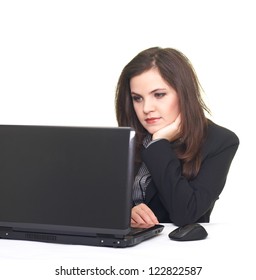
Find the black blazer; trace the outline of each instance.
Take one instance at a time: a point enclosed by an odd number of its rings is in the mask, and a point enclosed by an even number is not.
[[[142,159],[145,163],[152,177],[152,182],[147,186],[145,202],[152,210],[161,223],[170,222],[179,226],[191,223],[200,222],[209,222],[210,215],[215,202],[218,198],[224,187],[230,166],[239,144],[239,139],[233,132],[223,127],[217,125],[209,120],[208,131],[206,141],[202,148],[202,162],[200,170],[197,176],[193,179],[189,181],[181,174],[181,162],[176,156],[172,148],[172,144],[164,139],[154,142],[142,151]]]

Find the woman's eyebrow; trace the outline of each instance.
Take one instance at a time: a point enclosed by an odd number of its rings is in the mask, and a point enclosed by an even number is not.
[[[158,91],[165,91],[167,89],[165,88],[158,88],[153,90],[149,93],[154,93]]]
[[[166,90],[166,88],[157,88],[153,90],[148,93],[153,93],[157,91]],[[131,94],[135,94],[140,95],[140,94],[133,91],[131,91]]]
[[[160,91],[164,91],[167,89],[165,88],[157,88],[149,92],[149,94],[154,94],[156,92]],[[131,95],[135,95],[140,96],[142,95],[133,91],[131,91]]]
[[[140,96],[141,95],[135,92],[131,91],[131,95],[136,95]]]

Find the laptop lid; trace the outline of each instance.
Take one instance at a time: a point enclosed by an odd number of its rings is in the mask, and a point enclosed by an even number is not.
[[[133,177],[134,141],[135,132],[131,128],[73,127],[8,125],[0,125],[0,227],[9,227],[19,230],[38,232],[80,235],[85,234],[93,236],[97,234],[111,234],[119,236],[127,234],[130,229],[131,192]]]

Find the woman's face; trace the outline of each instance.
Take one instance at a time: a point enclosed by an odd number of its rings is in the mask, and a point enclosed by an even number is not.
[[[177,93],[161,76],[157,68],[152,68],[135,77],[131,78],[130,83],[131,94],[133,102],[134,109],[139,120],[142,125],[150,134],[154,134],[155,132],[168,125],[175,121],[180,112],[179,101]]]

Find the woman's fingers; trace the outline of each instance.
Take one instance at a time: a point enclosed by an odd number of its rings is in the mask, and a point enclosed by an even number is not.
[[[147,205],[142,203],[132,208],[131,219],[131,223],[134,224],[143,224],[154,225],[159,223],[156,216],[155,216],[153,212]]]

